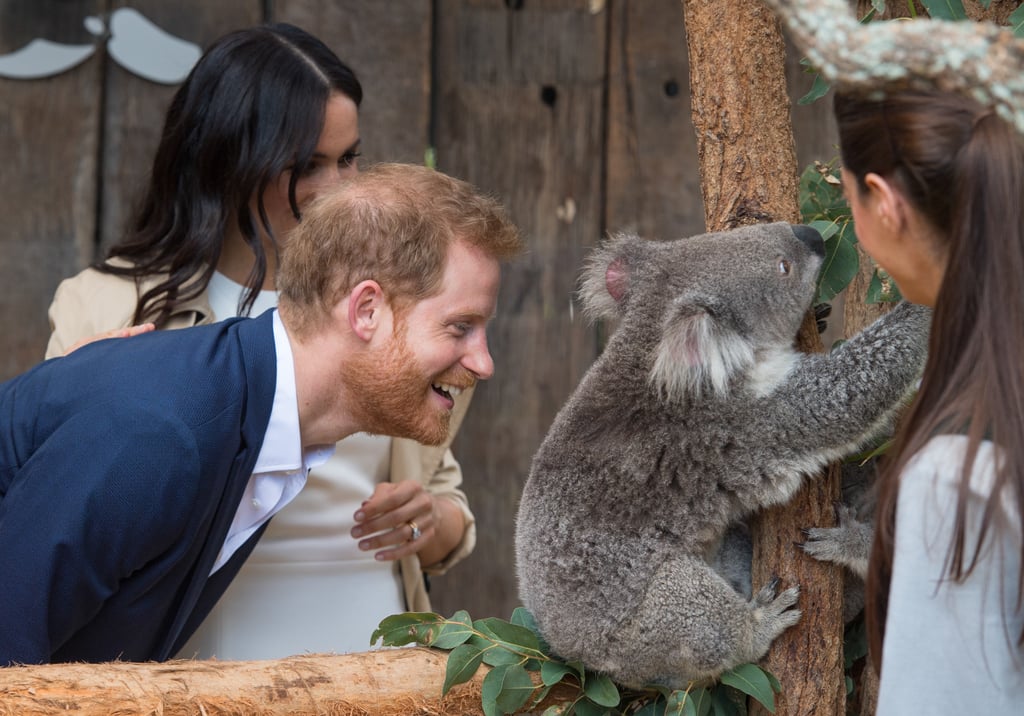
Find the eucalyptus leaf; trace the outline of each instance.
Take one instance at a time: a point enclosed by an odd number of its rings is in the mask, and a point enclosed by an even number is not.
[[[874,11],[880,14],[885,11],[885,0],[871,0],[871,4]]]
[[[614,707],[618,705],[620,701],[620,695],[618,689],[612,680],[607,675],[601,674],[594,674],[586,681],[584,692],[587,697],[594,702],[602,706],[609,707]]]
[[[546,661],[541,664],[540,670],[542,683],[549,686],[558,683],[567,675],[579,676],[578,672],[566,664],[555,661]]]
[[[899,301],[902,297],[896,284],[889,276],[877,269],[873,274],[866,293],[865,302],[871,304],[895,302]]]
[[[711,694],[712,706],[712,711],[715,716],[743,716],[739,706],[730,694],[737,692],[730,688],[720,687],[712,690]]]
[[[541,715],[542,716],[565,716],[571,707],[571,704],[560,704],[547,707]]]
[[[415,642],[427,644],[439,633],[443,620],[438,614],[430,613],[408,612],[387,617],[381,621],[378,627],[371,636],[370,646],[374,644],[381,638],[384,646],[400,646]]]
[[[543,656],[537,636],[534,632],[527,627],[514,624],[494,617],[474,621],[474,627],[482,633],[492,637],[497,641],[504,642],[514,647],[518,647],[522,650],[532,652],[532,656]]]
[[[1017,37],[1024,37],[1024,4],[1023,4],[1015,10],[1009,15],[1008,20],[1009,26],[1013,29],[1013,34]]]
[[[449,653],[442,692],[443,696],[455,685],[466,682],[474,676],[482,661],[482,652],[477,648],[468,644],[464,644],[457,647]]]
[[[831,85],[820,73],[815,75],[814,80],[810,89],[806,94],[798,99],[798,104],[803,105],[807,105],[813,103],[827,94],[831,88]]]
[[[527,672],[521,666],[513,664],[495,667],[485,677],[482,684],[482,697],[485,707],[491,701],[498,709],[497,713],[506,714],[514,713],[530,699],[535,687]]]
[[[838,232],[826,241],[826,256],[818,281],[818,291],[815,301],[817,303],[828,302],[846,288],[859,271],[859,256],[854,241],[855,236],[848,226],[842,226]]]
[[[496,666],[518,664],[524,664],[526,658],[512,650],[503,642],[500,642],[491,644],[482,651],[483,662],[490,666]]]
[[[665,716],[665,703],[659,699],[659,700],[648,703],[635,713],[634,716]]]
[[[824,240],[829,240],[840,231],[840,227],[835,221],[821,220],[820,219],[811,221],[807,224],[819,232]]]
[[[429,645],[434,648],[445,649],[452,649],[468,641],[474,634],[471,620],[467,611],[459,611],[442,625],[435,639]]]
[[[585,699],[582,699],[574,703],[573,712],[576,716],[614,716],[614,712],[609,711],[606,707],[599,705]]]
[[[710,711],[712,707],[712,699],[710,691],[704,688],[695,688],[690,690],[689,695],[689,699],[693,704],[697,716],[706,716]]]
[[[531,630],[537,638],[540,650],[546,655],[550,654],[550,647],[541,633],[531,612],[524,607],[517,607],[513,612],[510,621],[513,624],[527,628]]]
[[[689,692],[683,691],[676,691],[669,695],[665,709],[665,716],[697,716],[696,706],[690,696]]]
[[[923,5],[932,19],[957,21],[968,19],[961,0],[920,0]]]
[[[765,672],[754,664],[742,664],[722,674],[720,678],[722,683],[731,686],[757,700],[771,713],[775,713],[775,700],[772,686]]]

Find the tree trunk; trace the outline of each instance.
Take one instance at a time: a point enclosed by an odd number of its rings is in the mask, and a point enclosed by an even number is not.
[[[62,664],[0,668],[0,714],[23,716],[136,716],[242,716],[316,715],[375,716],[449,715],[482,716],[481,683],[489,668],[482,667],[471,681],[454,687],[445,698],[441,696],[448,653],[422,648],[403,648],[333,656],[319,655],[297,656],[275,661],[226,662],[181,660],[161,663]]]
[[[707,230],[711,231],[767,221],[799,221],[798,173],[785,78],[785,46],[777,21],[761,2],[748,0],[683,0],[690,59],[693,122],[696,129]],[[833,524],[833,503],[838,497],[838,473],[832,470],[807,484],[788,506],[767,510],[753,524],[754,552],[753,578],[755,590],[778,574],[785,585],[800,584],[802,620],[776,641],[763,664],[783,684],[775,714],[843,713],[844,703],[842,647],[841,574],[838,568],[811,560],[794,547],[804,526]],[[798,339],[802,350],[822,350],[813,316],[807,316]],[[753,703],[751,713],[764,713]]]

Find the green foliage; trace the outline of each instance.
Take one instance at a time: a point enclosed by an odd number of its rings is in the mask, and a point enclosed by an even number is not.
[[[1013,34],[1017,37],[1024,37],[1024,3],[1008,16],[1009,24],[1013,31]]]
[[[957,21],[962,20],[966,20],[967,16],[961,0],[921,0],[922,4],[925,8],[932,19]]]
[[[816,303],[828,302],[845,289],[857,274],[860,260],[856,249],[857,239],[853,220],[848,204],[843,196],[836,159],[826,164],[817,161],[805,169],[800,179],[799,200],[802,221],[819,231],[825,241],[826,255],[819,279]],[[895,283],[880,269],[876,268],[868,292],[867,303],[898,302],[901,297]]]
[[[483,662],[493,667],[482,681],[482,707],[486,716],[497,716],[535,710],[557,683],[569,688],[570,700],[544,709],[543,716],[746,716],[745,697],[750,695],[774,714],[774,694],[782,690],[775,677],[752,664],[744,664],[723,674],[720,682],[712,685],[692,684],[686,690],[672,690],[656,685],[641,689],[625,689],[615,684],[607,675],[587,670],[579,662],[565,662],[552,655],[531,614],[521,606],[514,611],[509,621],[493,618],[472,620],[466,611],[460,611],[447,619],[433,613],[404,613],[385,618],[371,636],[371,645],[381,641],[384,646],[401,646],[413,643],[449,651],[442,694],[473,677]]]
[[[863,616],[855,619],[847,626],[844,636],[844,662],[846,675],[847,696],[851,695],[854,689],[853,680],[850,675],[856,663],[867,656],[868,650],[866,627]]]

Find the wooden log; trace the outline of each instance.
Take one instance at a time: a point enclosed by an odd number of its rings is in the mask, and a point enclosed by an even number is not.
[[[157,663],[61,664],[0,668],[0,716],[150,716],[304,716],[308,714],[339,716],[481,715],[481,684],[489,668],[483,666],[470,682],[456,686],[442,698],[447,652],[421,648],[402,648],[343,655],[305,655],[270,661],[225,662],[181,660]]]

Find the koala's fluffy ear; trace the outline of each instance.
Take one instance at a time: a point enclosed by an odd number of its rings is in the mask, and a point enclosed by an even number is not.
[[[632,276],[641,253],[642,240],[633,235],[623,234],[612,237],[593,252],[587,259],[580,280],[579,296],[584,311],[591,320],[620,318],[629,296]]]
[[[738,333],[716,317],[713,308],[709,302],[691,298],[678,301],[668,314],[649,378],[652,385],[669,400],[681,400],[687,397],[700,397],[707,389],[721,397],[727,395],[731,378],[754,363],[754,353],[752,345]]]

